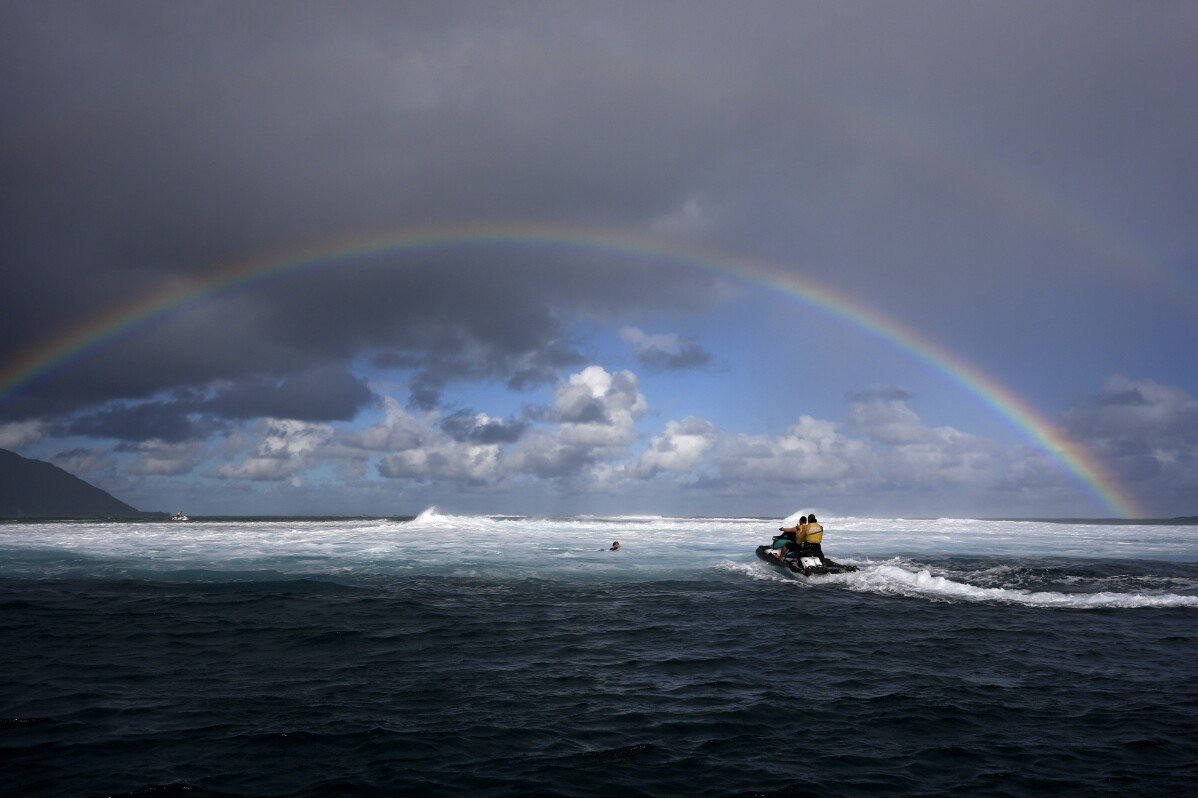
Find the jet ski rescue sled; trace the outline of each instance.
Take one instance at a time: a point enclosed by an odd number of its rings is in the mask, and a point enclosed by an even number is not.
[[[756,548],[757,556],[766,561],[795,573],[799,573],[805,576],[834,574],[854,572],[859,569],[855,566],[836,563],[828,559],[814,556],[800,556],[783,560],[771,555],[769,546],[763,545]]]

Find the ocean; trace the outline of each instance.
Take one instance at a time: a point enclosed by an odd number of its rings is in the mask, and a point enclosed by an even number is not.
[[[186,522],[0,523],[0,794],[17,796],[313,796],[456,795],[660,796],[1193,795],[1198,778],[1198,526],[821,517],[828,556],[861,567],[857,573],[806,578],[759,561],[754,546],[767,542],[781,519],[621,517],[538,518],[453,516],[430,510],[413,519],[202,519]]]

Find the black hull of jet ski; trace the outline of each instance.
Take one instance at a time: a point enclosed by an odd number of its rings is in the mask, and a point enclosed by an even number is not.
[[[853,572],[858,570],[857,566],[838,564],[824,558],[819,566],[805,565],[795,559],[782,561],[770,554],[770,550],[768,546],[763,545],[756,548],[757,556],[767,562],[795,573],[801,574],[805,576],[835,574]]]

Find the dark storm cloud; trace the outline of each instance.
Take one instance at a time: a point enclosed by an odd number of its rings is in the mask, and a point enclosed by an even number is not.
[[[552,382],[557,379],[562,370],[583,363],[585,359],[582,354],[569,346],[556,341],[550,342],[525,359],[514,368],[507,382],[508,387],[514,390],[521,391],[533,386]]]
[[[1133,487],[1137,495],[1148,497],[1162,506],[1186,506],[1193,501],[1194,484],[1198,484],[1198,399],[1183,389],[1149,380],[1137,380],[1119,376],[1109,379],[1099,394],[1076,404],[1065,414],[1064,420],[1071,435],[1100,457],[1125,485]]]
[[[418,19],[425,12],[362,4],[338,13],[318,7],[215,5],[184,12],[153,4],[65,5],[44,9],[7,5],[3,13],[6,118],[3,192],[5,297],[19,300],[0,320],[6,358],[102,309],[123,303],[153,288],[159,276],[196,277],[235,258],[351,231],[420,226],[425,220],[512,217],[621,221],[662,208],[655,175],[613,169],[630,137],[644,139],[645,129],[602,118],[584,99],[609,90],[599,82],[580,86],[549,73],[526,75],[518,59],[547,57],[525,49],[536,41],[481,8]],[[278,373],[375,346],[408,352],[417,363],[416,404],[432,405],[445,385],[459,378],[501,377],[518,389],[549,378],[551,366],[580,358],[558,344],[561,309],[607,310],[678,297],[665,275],[632,279],[572,266],[569,252],[533,253],[519,259],[478,248],[458,257],[462,269],[376,268],[289,282],[274,294],[251,292],[188,321],[170,321],[151,340],[131,341],[119,356],[98,355],[72,373],[40,383],[4,412],[11,417],[63,412],[114,397],[142,398],[167,388]],[[580,161],[563,142],[584,130],[596,157]],[[571,37],[591,37],[566,20],[547,23]],[[675,162],[673,184],[686,179],[682,163]]]
[[[277,380],[260,378],[238,383],[220,392],[203,406],[214,414],[228,418],[248,419],[262,416],[312,421],[350,420],[361,409],[373,401],[373,395],[364,382],[339,366],[327,366]]]
[[[193,391],[139,403],[118,402],[95,412],[83,414],[63,424],[59,433],[125,441],[159,440],[170,443],[201,439],[229,427],[223,420],[241,420],[265,417],[320,422],[352,419],[361,409],[374,401],[373,395],[361,379],[353,376],[340,366],[329,365],[279,378],[259,376],[223,385],[209,396]]]
[[[100,411],[86,414],[65,425],[64,434],[128,441],[138,441],[156,439],[171,443],[206,437],[224,426],[209,417],[195,417],[198,408],[194,403],[182,402],[154,401],[132,405],[118,404]]]
[[[1099,394],[1074,405],[1064,417],[1072,433],[1093,441],[1099,441],[1110,450],[1121,455],[1133,456],[1180,448],[1198,448],[1198,401],[1181,389],[1147,380],[1133,380],[1126,377],[1112,377]]]
[[[1069,185],[1152,225],[1161,251],[1198,252],[1188,209],[1198,205],[1195,153],[1195,6],[1063,5],[877,4],[551,4],[9,3],[0,7],[0,298],[0,363],[93,317],[177,281],[203,281],[221,264],[363,231],[415,228],[436,221],[527,219],[661,232],[806,268],[887,308],[919,318],[934,331],[960,322],[987,352],[1059,326],[1079,338],[1113,335],[1101,313],[1059,322],[1057,291],[1026,292],[1046,272],[1080,304],[1111,265],[1099,242],[1071,239],[1072,217],[1030,218],[1000,189],[1011,165],[1047,185]],[[621,322],[638,308],[667,312],[702,303],[711,283],[661,266],[563,251],[480,247],[428,255],[383,255],[247,288],[94,353],[0,406],[4,418],[51,416],[228,379],[237,385],[213,401],[229,416],[290,410],[306,418],[344,418],[364,402],[362,391],[341,380],[323,405],[301,376],[316,367],[374,353],[412,371],[412,404],[430,409],[455,380],[488,379],[525,389],[582,360],[579,345],[566,340],[570,320],[586,313]],[[700,366],[706,353],[693,343],[661,361],[659,367]],[[165,406],[132,411],[175,435]],[[92,413],[93,429],[120,430],[117,416]]]

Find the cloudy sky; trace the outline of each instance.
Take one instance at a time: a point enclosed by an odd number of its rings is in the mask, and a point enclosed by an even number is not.
[[[430,505],[462,512],[783,515],[803,506],[830,514],[1033,516],[1181,515],[1198,513],[1198,55],[1198,5],[1191,3],[836,3],[310,3],[6,2],[0,8],[0,447],[52,461],[141,508],[208,514],[413,514]]]

